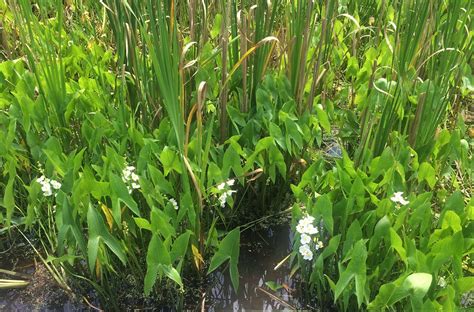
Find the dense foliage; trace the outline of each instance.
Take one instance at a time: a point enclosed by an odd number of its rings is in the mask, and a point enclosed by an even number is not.
[[[257,1],[241,0],[188,1],[58,0],[9,0],[0,3],[2,60],[0,68],[0,246],[6,247],[15,235],[37,240],[38,254],[58,282],[67,288],[73,279],[85,280],[98,291],[104,306],[119,310],[115,297],[122,282],[132,275],[143,285],[143,295],[156,297],[161,303],[183,308],[187,277],[203,277],[226,264],[234,287],[239,288],[238,260],[241,227],[278,211],[289,193],[293,199],[294,251],[286,260],[302,274],[303,299],[325,308],[375,310],[449,311],[466,304],[464,299],[474,288],[472,272],[474,202],[472,198],[474,132],[468,117],[473,105],[473,4],[468,0]]]

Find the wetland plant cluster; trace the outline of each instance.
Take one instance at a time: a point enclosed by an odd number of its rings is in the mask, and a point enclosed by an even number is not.
[[[260,218],[282,213],[282,202],[291,196],[292,225],[295,235],[293,252],[283,259],[300,275],[301,302],[314,302],[323,309],[354,310],[452,311],[468,305],[474,287],[473,266],[473,125],[468,117],[473,107],[473,2],[468,0],[257,1],[243,0],[181,1],[81,0],[7,0],[0,3],[0,248],[8,249],[19,238],[32,240],[37,256],[63,289],[78,281],[95,289],[103,309],[122,310],[123,281],[133,280],[145,302],[182,309],[202,299],[198,297],[189,298],[190,279],[204,284],[207,275],[219,269],[229,274],[234,290],[239,288],[240,233]]]

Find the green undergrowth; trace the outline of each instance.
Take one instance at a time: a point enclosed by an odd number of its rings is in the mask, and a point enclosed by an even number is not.
[[[472,102],[473,5],[467,0],[427,1],[416,0],[310,1],[234,1],[10,0],[1,3],[0,133],[0,243],[3,248],[23,235],[34,240],[37,254],[60,285],[69,290],[75,279],[91,286],[106,309],[117,310],[141,304],[185,307],[208,282],[209,275],[220,269],[229,274],[235,291],[239,288],[240,232],[271,217],[291,213],[295,231],[294,252],[286,259],[302,277],[302,301],[340,310],[453,310],[467,305],[465,298],[472,291],[473,133],[468,104]],[[140,290],[129,300],[115,300],[132,287]]]

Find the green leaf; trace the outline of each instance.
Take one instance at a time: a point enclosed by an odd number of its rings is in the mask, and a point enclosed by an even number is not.
[[[133,218],[135,222],[140,229],[143,229],[151,231],[152,230],[151,225],[148,220],[147,220],[143,218]]]
[[[432,188],[433,188],[436,183],[436,173],[434,169],[429,163],[425,162],[423,162],[420,166],[418,172],[418,180],[419,182],[423,181],[423,180],[427,182],[431,189]]]
[[[286,139],[286,143],[288,148],[288,152],[291,153],[290,146],[290,138],[294,143],[299,148],[292,153],[297,154],[299,153],[299,152],[303,147],[303,139],[302,135],[303,133],[301,129],[298,124],[294,121],[289,118],[285,120],[285,126],[287,134]]]
[[[188,247],[190,235],[190,232],[186,232],[177,237],[173,244],[172,249],[170,253],[171,261],[174,262],[179,259],[185,257],[186,253]]]
[[[444,219],[444,215],[447,211],[451,210],[455,212],[458,216],[462,216],[464,213],[465,206],[464,201],[464,197],[462,193],[458,190],[457,190],[453,192],[453,193],[447,200],[442,211],[440,218],[442,220]]]
[[[360,223],[357,219],[353,221],[349,227],[348,231],[347,229],[345,240],[343,242],[343,256],[347,255],[350,250],[353,246],[354,243],[361,239],[362,239],[362,230],[360,224]]]
[[[166,194],[170,195],[174,197],[175,196],[175,192],[173,187],[171,183],[165,178],[162,172],[155,167],[149,164],[148,167],[150,174],[152,180],[156,188],[157,188],[162,192]]]
[[[332,208],[333,210],[332,204],[327,194],[318,197],[315,208],[317,212],[317,213],[321,214],[323,222],[324,225],[332,237],[333,233],[333,229],[334,223],[332,212]]]
[[[112,213],[115,220],[117,224],[121,224],[121,207],[120,202],[123,202],[135,215],[140,216],[140,212],[139,212],[137,204],[129,193],[127,188],[121,178],[114,174],[110,174],[110,184],[112,195]]]
[[[362,180],[359,176],[357,176],[351,188],[348,200],[348,203],[347,208],[348,212],[346,213],[351,214],[357,212],[362,211],[365,205],[365,186]]]
[[[314,273],[318,273],[322,274],[324,266],[324,259],[325,259],[331,256],[336,253],[337,250],[340,242],[341,237],[341,233],[340,235],[335,236],[330,239],[328,244],[323,250],[319,257],[317,259],[315,263],[315,269]]]
[[[6,220],[7,218],[6,226],[8,227],[10,226],[11,218],[12,218],[15,205],[14,192],[13,186],[14,184],[15,175],[9,174],[9,178],[6,186],[3,201],[3,205],[6,209]],[[9,166],[14,168],[14,164],[13,166]]]
[[[126,262],[126,257],[124,252],[118,240],[108,232],[102,217],[92,205],[89,205],[87,216],[87,221],[89,229],[88,252],[88,257],[89,267],[92,273],[93,269],[94,270],[98,252],[99,244],[103,241],[109,248],[121,261],[124,265]]]
[[[450,228],[455,232],[457,232],[462,230],[461,221],[460,217],[453,211],[449,210],[444,214],[442,221],[442,229]]]
[[[60,191],[57,196],[58,205],[62,212],[62,224],[59,229],[58,234],[58,252],[61,256],[64,250],[64,242],[69,232],[73,234],[75,241],[70,243],[74,243],[78,245],[80,250],[84,255],[87,254],[86,249],[86,245],[83,232],[79,222],[73,216],[73,210],[70,204],[66,195]]]
[[[427,273],[414,273],[407,277],[402,286],[403,288],[407,290],[416,298],[420,299],[424,297],[428,291],[431,285],[432,281],[432,275]]]
[[[352,78],[356,77],[359,70],[359,65],[356,57],[355,56],[351,56],[348,60],[347,65],[346,77],[351,78],[352,76]]]
[[[269,161],[269,175],[273,183],[275,183],[276,179],[276,172],[275,168],[277,168],[281,176],[285,179],[286,179],[286,165],[283,154],[280,151],[275,145],[271,145],[269,149],[268,155]]]
[[[406,265],[407,261],[406,251],[403,246],[402,240],[395,230],[392,228],[390,228],[390,235],[391,247],[396,250],[402,260]]]
[[[161,233],[166,240],[169,237],[173,236],[176,234],[175,229],[171,223],[171,218],[163,211],[159,209],[155,208],[152,209],[151,218],[151,226],[153,233]]]
[[[220,14],[216,14],[214,20],[213,26],[210,32],[211,38],[216,38],[219,33],[220,35],[222,19],[222,15]]]
[[[65,171],[63,168],[63,160],[62,162],[60,155],[62,154],[57,154],[56,151],[55,151],[44,149],[43,151],[48,158],[48,159],[53,165],[55,170],[60,176],[64,176],[65,172]]]
[[[244,171],[241,166],[241,161],[240,156],[236,150],[235,149],[233,145],[229,145],[227,149],[224,154],[223,160],[222,173],[225,177],[230,175],[231,168],[236,176],[240,176],[244,174]]]
[[[369,310],[380,311],[385,308],[390,307],[404,298],[409,294],[405,289],[401,287],[406,277],[402,276],[396,280],[392,282],[385,284],[381,286],[378,293],[373,301],[369,303],[368,308]]]
[[[239,281],[238,264],[240,249],[240,228],[237,227],[233,230],[227,234],[227,235],[220,243],[216,254],[212,257],[208,272],[209,275],[220,266],[227,260],[229,260],[230,266],[230,272],[232,284],[235,292],[237,291],[239,286]]]
[[[273,281],[269,281],[265,282],[265,285],[271,289],[273,291],[277,291],[282,288],[283,288],[283,286]]]
[[[160,155],[160,162],[162,163],[165,177],[172,171],[176,171],[176,172],[181,174],[182,172],[182,168],[179,155],[177,153],[167,146],[163,149],[163,150]]]
[[[327,113],[323,110],[321,106],[317,105],[316,105],[315,109],[318,117],[319,123],[327,133],[331,133],[331,127]]]
[[[362,239],[355,244],[351,254],[352,256],[350,261],[346,269],[340,273],[340,277],[336,284],[335,291],[335,302],[343,292],[346,288],[351,280],[355,280],[356,295],[359,307],[367,301],[368,295],[365,290],[366,286],[366,278],[367,280],[366,270],[367,250],[365,245],[365,241]]]
[[[474,276],[466,276],[468,277],[464,277],[458,278],[455,282],[455,287],[457,291],[457,293],[462,294],[469,292],[473,290],[474,290]]]
[[[171,279],[175,280],[176,277],[170,268],[171,264],[171,259],[170,255],[168,251],[161,240],[158,234],[154,234],[149,244],[147,254],[146,260],[147,264],[147,271],[145,276],[144,287],[144,291],[146,295],[148,295],[156,281],[159,272],[167,274]],[[182,287],[182,283],[177,283],[181,285]],[[179,281],[181,280],[179,277]]]
[[[379,248],[379,242],[384,238],[388,236],[390,232],[389,230],[391,226],[390,219],[387,217],[389,216],[385,216],[379,220],[376,225],[374,229],[374,233],[370,239],[369,248],[369,250],[373,250],[377,248]]]
[[[184,286],[183,285],[181,277],[178,271],[170,265],[159,265],[160,270],[169,278],[174,281],[183,289]]]
[[[286,150],[286,145],[284,137],[282,131],[279,126],[272,122],[269,122],[269,130],[270,136],[274,138],[277,144],[284,150]]]

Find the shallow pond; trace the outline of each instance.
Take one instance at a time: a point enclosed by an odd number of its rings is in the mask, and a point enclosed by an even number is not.
[[[259,230],[250,229],[242,233],[239,265],[240,281],[240,287],[237,293],[233,290],[229,275],[218,271],[214,276],[214,284],[207,294],[207,299],[209,303],[208,311],[289,311],[301,308],[297,299],[296,288],[296,281],[290,277],[289,261],[285,261],[276,271],[275,266],[288,256],[291,250],[293,236],[288,225],[278,225]],[[274,291],[266,283],[270,283]]]
[[[273,269],[291,252],[293,236],[288,225],[275,225],[258,229],[252,228],[242,232],[239,267],[240,279],[240,287],[237,293],[233,290],[229,276],[227,271],[216,271],[210,278],[211,283],[206,292],[204,303],[191,304],[197,311],[214,311],[291,311],[302,308],[297,298],[296,288],[296,280],[290,277],[289,261],[285,261],[277,270]],[[0,268],[12,269],[32,276],[30,285],[24,289],[10,290],[0,290],[0,311],[83,311],[88,309],[82,302],[69,296],[57,286],[45,267],[40,263],[33,264],[32,260],[14,261],[0,257]],[[34,259],[33,255],[28,259]],[[271,288],[266,284],[270,283]]]

